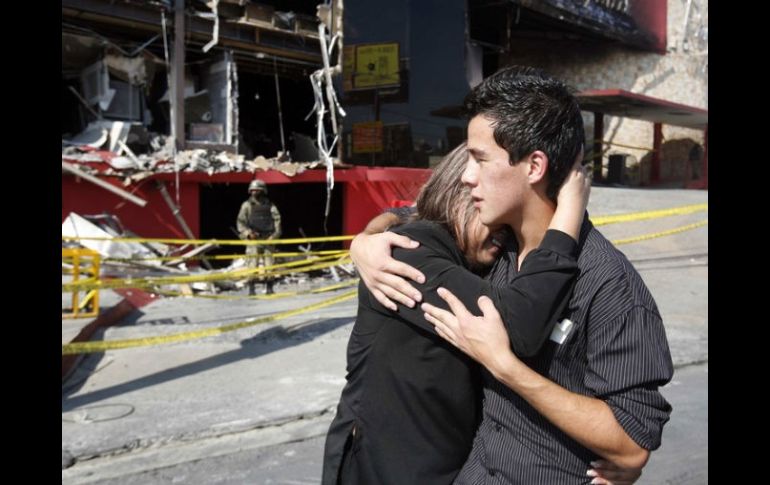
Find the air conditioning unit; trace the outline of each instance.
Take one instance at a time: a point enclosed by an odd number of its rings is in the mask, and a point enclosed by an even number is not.
[[[142,120],[142,95],[141,88],[119,80],[111,79],[109,82],[109,87],[116,92],[107,109],[103,109],[103,116],[110,119],[133,120]]]
[[[98,103],[107,99],[109,95],[109,76],[107,66],[102,61],[99,61],[89,66],[82,71],[80,77],[82,93],[85,100],[91,105]]]

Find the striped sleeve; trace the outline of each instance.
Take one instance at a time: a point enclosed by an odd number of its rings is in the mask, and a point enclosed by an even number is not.
[[[672,408],[659,392],[658,388],[670,381],[673,375],[673,367],[662,321],[658,312],[641,305],[635,305],[615,318],[589,332],[585,384],[597,398],[604,400],[609,406],[618,422],[632,439],[643,448],[653,450],[660,446],[663,425],[668,421]]]

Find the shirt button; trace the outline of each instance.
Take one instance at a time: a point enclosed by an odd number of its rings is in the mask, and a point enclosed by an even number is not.
[[[501,430],[501,425],[496,423],[494,428],[496,432],[500,432]]]
[[[490,476],[494,477],[496,473],[495,472],[494,470],[489,470],[488,472]]]

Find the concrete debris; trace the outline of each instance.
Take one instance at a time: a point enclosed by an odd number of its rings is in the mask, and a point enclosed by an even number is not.
[[[174,141],[173,137],[162,135],[157,135],[150,139],[150,146],[153,151],[152,154],[152,158],[158,160],[171,160],[174,153]]]
[[[210,284],[205,282],[194,282],[190,284],[190,286],[193,290],[202,291],[210,291]]]
[[[207,243],[205,244],[196,246],[192,249],[179,255],[179,259],[171,260],[166,263],[169,266],[184,265],[185,258],[189,258],[199,256],[205,253],[214,248],[218,247],[218,245],[211,243]]]
[[[274,168],[279,171],[288,176],[293,176],[299,173],[303,173],[305,169],[300,164],[289,162],[282,162],[277,165]]]
[[[138,243],[112,241],[111,239],[121,236],[116,230],[108,225],[98,225],[75,213],[70,213],[62,224],[62,237],[90,237],[107,238],[98,240],[84,239],[77,241],[81,245],[95,251],[104,257],[122,258],[158,256],[157,254],[145,245]],[[144,263],[160,267],[161,262],[150,260]],[[166,245],[158,245],[163,247]]]
[[[134,183],[137,183],[142,180],[153,175],[153,172],[147,171],[142,171],[144,172],[139,172],[131,175],[127,177],[125,177],[124,182],[124,186],[128,186]]]
[[[110,124],[110,136],[109,151],[116,152],[120,155],[119,147],[127,141],[131,126],[129,123],[116,121],[117,122],[100,122],[101,124]]]
[[[93,148],[103,148],[118,155],[122,154],[121,144],[147,145],[149,138],[147,131],[141,123],[135,123],[118,121],[98,120],[90,122],[87,126],[86,129],[70,140],[62,140],[62,145],[78,147],[87,146]]]
[[[92,122],[87,126],[85,130],[70,140],[62,140],[63,144],[78,146],[86,146],[94,148],[100,148],[106,143],[109,138],[109,131],[103,127],[101,122]]]
[[[137,164],[132,159],[128,157],[118,156],[119,157],[114,157],[107,162],[109,165],[115,169],[122,170],[137,168]]]
[[[259,155],[252,161],[246,162],[248,167],[253,171],[260,170],[268,170],[272,168],[272,166],[264,156]]]
[[[124,56],[112,54],[107,54],[104,58],[104,62],[108,69],[110,74],[121,80],[129,83],[133,85],[141,86],[147,84],[148,74],[144,56],[139,56],[131,58]]]
[[[149,145],[154,151],[148,154],[136,154],[120,137],[116,138],[118,150],[110,151],[98,148],[105,146],[110,136],[106,129],[99,128],[100,137],[96,140],[96,129],[90,130],[91,139],[80,135],[73,140],[63,141],[62,160],[77,165],[80,170],[92,175],[117,176],[123,177],[127,183],[134,183],[156,173],[174,173],[173,152],[173,141],[171,137],[157,136],[150,138]],[[280,153],[270,158],[259,155],[252,160],[246,160],[244,154],[235,154],[225,151],[198,148],[178,152],[176,158],[180,172],[205,172],[209,174],[235,172],[251,172],[277,170],[288,176],[294,176],[305,171],[326,164],[320,160],[308,162],[292,162]],[[72,146],[76,139],[86,141],[93,139],[92,143]],[[85,165],[94,162],[105,163],[106,168]],[[336,158],[332,158],[333,165],[339,166],[341,162]]]
[[[172,137],[155,133],[149,133],[141,123],[121,121],[97,120],[89,123],[85,130],[71,139],[62,139],[62,160],[77,165],[80,170],[91,175],[118,176],[123,178],[127,185],[134,183],[155,173],[171,173],[175,172],[174,153],[174,141]],[[293,176],[323,164],[329,166],[329,160],[335,166],[339,165],[339,159],[325,156],[312,145],[312,139],[305,137],[309,141],[303,162],[293,162],[287,152],[280,151],[273,157],[267,158],[261,154],[248,161],[243,154],[237,154],[212,148],[197,148],[177,152],[176,159],[178,170],[186,172],[205,172],[211,175],[217,173],[277,170],[288,176]],[[222,124],[213,123],[205,124],[192,124],[197,137],[210,141],[220,140],[223,136]],[[88,166],[84,163],[102,162],[105,166]]]
[[[98,238],[100,239],[82,239],[66,244],[76,244],[94,250],[106,258],[126,259],[123,261],[102,261],[102,276],[126,277],[128,275],[139,277],[156,275],[159,271],[164,273],[185,274],[200,272],[200,268],[190,269],[186,263],[186,258],[201,256],[218,245],[209,243],[190,249],[189,245],[174,247],[156,242],[132,242],[114,241],[115,238],[138,238],[138,235],[124,228],[117,216],[108,214],[82,216],[71,212],[62,224],[62,237]],[[210,283],[192,284],[194,289],[216,292],[216,288]],[[165,260],[158,258],[159,256],[177,258]]]
[[[146,131],[150,114],[141,115],[142,121],[124,121],[125,119],[138,120],[136,113],[129,113],[120,120],[103,119],[101,114],[76,136],[62,140],[62,160],[86,174],[120,177],[127,186],[156,173],[201,172],[209,174],[277,170],[288,176],[294,176],[321,163],[326,165],[328,179],[333,165],[340,165],[329,153],[338,140],[333,140],[331,148],[324,143],[321,151],[309,136],[299,133],[293,133],[301,158],[294,162],[285,148],[273,157],[259,155],[252,159],[251,149],[245,147],[249,154],[238,153],[237,70],[231,54],[225,53],[224,57],[210,64],[201,76],[199,90],[191,77],[185,79],[185,112],[190,131],[187,150],[176,151],[174,137]],[[137,89],[151,80],[153,62],[144,56],[129,57],[115,53],[111,53],[81,71],[83,86],[82,102],[89,107],[103,102],[101,109],[105,117],[118,108],[112,97],[118,89]],[[323,113],[332,112],[332,126],[336,118],[336,112],[340,110],[332,93],[330,110],[323,107],[323,100],[315,99],[323,127]],[[168,102],[169,92],[160,98],[161,103]],[[144,102],[140,92],[136,98]],[[322,128],[320,136],[325,137]]]
[[[232,261],[231,264],[226,267],[225,266],[225,271],[229,271],[228,272],[237,270],[244,269],[247,267],[247,263],[245,258],[237,258]]]
[[[62,140],[62,157],[64,161],[81,165],[80,169],[85,173],[122,177],[128,185],[155,173],[169,173],[175,171],[175,165],[181,171],[214,173],[237,172],[255,172],[259,170],[278,170],[288,176],[293,176],[317,165],[322,156],[316,149],[304,151],[311,155],[305,157],[304,163],[292,163],[289,155],[281,152],[270,158],[260,155],[252,160],[246,160],[244,155],[223,151],[218,147],[199,147],[178,152],[174,163],[174,142],[173,137],[148,132],[142,123],[99,119],[89,123],[85,130],[74,137]],[[143,57],[131,58],[116,55],[106,57],[104,62],[92,64],[93,78],[98,80],[86,94],[95,102],[105,97],[105,88],[100,75],[109,63],[110,73],[122,69],[132,84],[140,82],[145,64]],[[236,120],[229,120],[233,122],[191,123],[191,141],[226,142],[238,134],[230,126]],[[207,90],[195,91],[191,82],[186,87],[185,96],[190,104],[190,113],[194,115],[195,101],[199,98],[206,100],[206,109],[210,110]],[[226,60],[212,65],[216,74],[233,62]],[[211,77],[208,82],[221,88],[226,85]],[[82,166],[83,163],[104,162],[106,166]]]
[[[69,146],[63,146],[62,151],[62,158],[70,161],[87,162],[104,162],[106,161],[100,151],[82,151],[78,148]],[[87,172],[95,171],[94,169],[86,166],[80,168]]]
[[[242,167],[244,162],[244,155],[233,155],[227,152],[223,151],[216,155],[215,154],[214,160],[223,164],[227,165],[232,169],[228,171],[236,171]]]

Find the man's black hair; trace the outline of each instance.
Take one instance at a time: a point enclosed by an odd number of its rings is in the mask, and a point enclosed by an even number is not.
[[[469,93],[464,100],[464,109],[469,119],[479,115],[492,121],[496,143],[508,152],[512,165],[536,150],[542,150],[548,157],[548,183],[546,191],[547,196],[555,201],[560,187],[568,174],[584,142],[583,121],[577,101],[569,87],[561,81],[548,75],[536,68],[519,66],[512,66],[501,69],[486,79]]]

